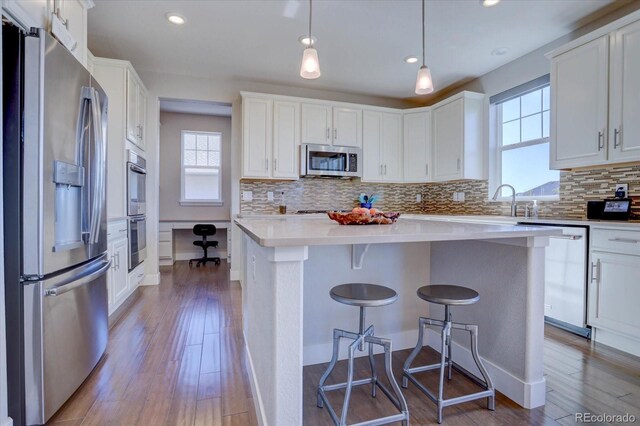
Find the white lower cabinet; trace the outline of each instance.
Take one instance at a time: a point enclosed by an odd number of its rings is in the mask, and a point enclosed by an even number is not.
[[[114,310],[125,300],[128,295],[127,259],[127,250],[128,240],[126,239],[120,239],[110,244],[111,248],[111,258],[112,262],[110,280],[113,304],[112,305]]]
[[[640,355],[640,316],[638,312],[637,303],[640,298],[640,282],[638,278],[640,274],[640,232],[617,230],[592,229],[591,270],[589,288],[589,307],[588,320],[589,324],[596,329],[595,337],[596,341]]]
[[[128,284],[128,248],[127,225],[126,219],[109,223],[108,228],[108,255],[111,261],[111,266],[107,274],[109,316],[113,313],[131,293]]]

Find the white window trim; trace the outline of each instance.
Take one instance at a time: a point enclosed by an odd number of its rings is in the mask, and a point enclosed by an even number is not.
[[[502,139],[502,128],[501,124],[502,115],[501,111],[502,107],[502,103],[497,104],[490,104],[490,157],[491,161],[490,165],[489,188],[488,201],[497,203],[508,202],[512,200],[512,196],[499,196],[494,201],[492,197],[499,186],[503,184],[502,179],[502,152],[508,150],[546,143],[550,141],[549,137],[526,141],[504,146],[499,143]],[[516,195],[516,201],[557,201],[560,199],[559,195],[537,196],[522,196]]]
[[[222,197],[222,180],[223,176],[222,163],[223,150],[222,143],[222,132],[210,132],[191,130],[183,130],[181,133],[181,150],[180,163],[181,175],[180,198],[179,204],[182,206],[223,206],[224,204]],[[220,166],[216,168],[219,170],[218,189],[218,194],[221,194],[219,199],[201,200],[185,199],[184,193],[185,177],[184,154],[184,137],[185,133],[194,133],[210,135],[220,135]],[[201,168],[205,166],[188,166],[194,168]]]

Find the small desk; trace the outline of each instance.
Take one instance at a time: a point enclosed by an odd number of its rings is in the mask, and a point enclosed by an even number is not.
[[[182,220],[161,220],[159,223],[159,245],[158,249],[159,261],[159,266],[170,266],[174,264],[176,259],[174,248],[174,235],[173,230],[188,229],[192,229],[197,224],[209,224],[213,225],[218,229],[223,229],[227,230],[231,228],[231,220],[204,221]],[[230,255],[231,233],[227,231],[227,259]]]

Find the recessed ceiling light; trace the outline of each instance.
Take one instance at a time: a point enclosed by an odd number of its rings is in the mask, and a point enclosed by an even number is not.
[[[187,19],[183,16],[179,14],[170,12],[165,15],[167,20],[171,23],[177,25],[181,25],[185,23]]]
[[[312,35],[310,40],[308,35],[303,35],[298,38],[298,40],[299,42],[305,46],[309,46],[315,44],[317,41],[316,37]]]
[[[491,53],[492,56],[501,56],[505,55],[508,51],[509,50],[505,47],[501,47],[493,50]]]
[[[415,56],[408,56],[404,58],[404,61],[409,64],[417,63],[418,62],[418,58]]]
[[[480,4],[481,3],[483,7],[491,7],[497,5],[502,0],[480,0]]]

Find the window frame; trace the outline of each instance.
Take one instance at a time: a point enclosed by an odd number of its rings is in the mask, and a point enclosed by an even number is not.
[[[201,131],[191,130],[182,130],[181,133],[180,158],[180,172],[181,176],[180,189],[180,199],[179,204],[182,206],[222,206],[224,203],[222,196],[222,183],[223,173],[222,164],[223,166],[222,157],[223,153],[222,132]],[[185,148],[185,134],[208,135],[206,136],[217,135],[220,137],[220,166],[185,166],[184,162]],[[218,189],[219,199],[206,199],[202,200],[198,199],[185,199],[185,169],[187,168],[218,169]]]
[[[490,201],[500,202],[511,201],[512,197],[499,195],[495,201],[492,196],[499,186],[503,184],[502,177],[502,156],[503,152],[541,144],[550,143],[550,136],[507,145],[502,144],[502,105],[509,100],[521,97],[546,87],[550,87],[549,82],[530,89],[521,91],[507,99],[494,103],[490,103],[490,127],[491,125],[490,140],[491,156],[493,165],[490,169],[489,190],[488,196]],[[557,193],[556,195],[534,196],[526,196],[516,195],[516,201],[558,201],[560,197]],[[517,119],[521,121],[519,126],[522,126],[522,119],[538,113],[525,116],[520,115]],[[542,114],[547,110],[541,110],[539,113]],[[548,117],[551,119],[551,112]]]

